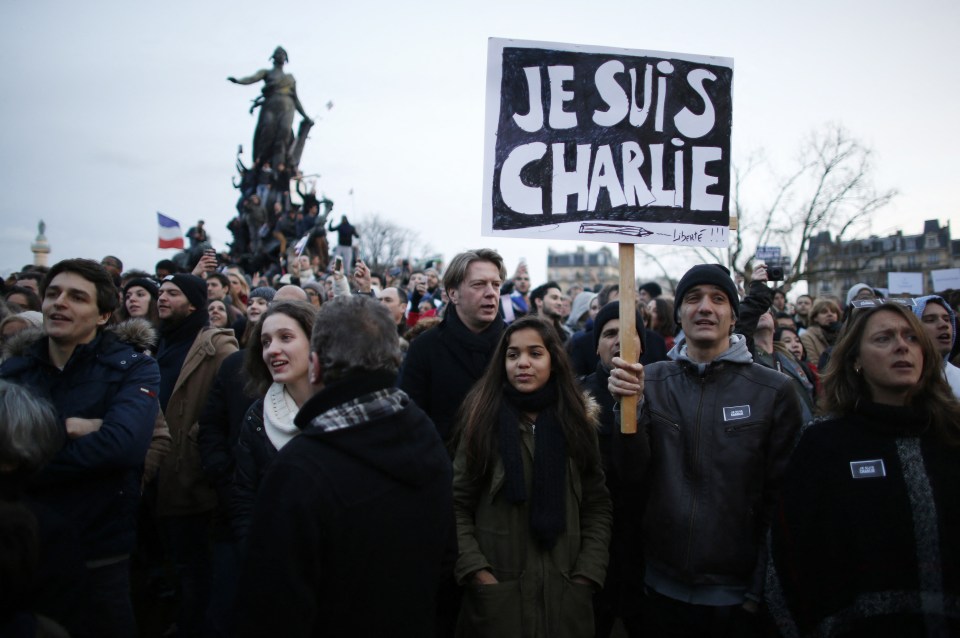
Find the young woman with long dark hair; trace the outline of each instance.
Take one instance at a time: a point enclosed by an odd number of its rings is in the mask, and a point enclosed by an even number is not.
[[[597,410],[578,387],[556,330],[538,317],[526,316],[512,323],[504,332],[489,367],[468,396],[461,410],[459,442],[454,465],[454,496],[459,547],[455,576],[466,588],[457,631],[460,636],[515,636],[574,637],[594,635],[592,593],[604,582],[611,525],[611,501],[604,482],[597,442]]]

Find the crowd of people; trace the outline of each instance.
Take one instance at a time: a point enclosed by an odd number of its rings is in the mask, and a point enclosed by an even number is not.
[[[621,291],[615,282],[586,287],[533,282],[522,261],[510,276],[500,254],[489,248],[460,252],[447,264],[399,262],[386,272],[374,272],[348,249],[357,231],[343,218],[338,249],[310,245],[264,271],[204,248],[190,273],[167,259],[147,271],[125,268],[118,258],[62,260],[50,268],[27,267],[4,281],[0,306],[0,528],[0,635],[21,636],[634,636],[960,636],[960,375],[954,295],[888,299],[861,283],[842,298],[796,296],[770,282],[765,264],[755,264],[745,289],[721,265],[697,264],[681,275],[671,296],[652,280],[637,287],[633,334],[620,332]],[[284,205],[264,176],[246,202],[247,249],[257,252],[268,237],[252,197]],[[623,402],[636,405],[636,424],[620,422]],[[634,361],[620,357],[625,338],[633,342]]]

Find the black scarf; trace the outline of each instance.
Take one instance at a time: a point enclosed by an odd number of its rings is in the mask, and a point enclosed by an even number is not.
[[[505,472],[505,491],[508,502],[519,503],[527,501],[518,416],[523,412],[536,412],[538,415],[534,425],[534,460],[530,514],[531,529],[535,538],[546,548],[553,548],[560,534],[565,531],[565,493],[567,460],[566,441],[561,425],[555,415],[559,392],[552,378],[545,386],[534,392],[523,394],[508,384],[503,385],[504,400],[501,405],[498,423],[498,441]]]
[[[186,357],[199,332],[207,325],[209,318],[206,308],[196,310],[179,322],[161,324],[161,338],[156,357],[160,370],[160,390],[159,397],[161,410],[165,411]]]
[[[865,427],[884,434],[895,436],[921,436],[929,431],[931,423],[929,411],[924,406],[898,406],[875,403],[867,399],[862,399],[857,402],[855,409],[856,416],[860,417]]]
[[[496,348],[505,325],[499,313],[495,319],[485,330],[478,334],[471,331],[462,321],[457,312],[456,306],[452,304],[445,311],[442,325],[445,332],[444,341],[455,351],[459,351],[463,356],[457,358],[465,365],[474,379],[480,379],[490,361],[490,357]]]

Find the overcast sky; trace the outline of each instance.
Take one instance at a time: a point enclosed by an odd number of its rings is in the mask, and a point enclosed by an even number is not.
[[[828,122],[840,122],[875,151],[877,185],[897,188],[901,195],[873,220],[873,233],[920,232],[925,218],[957,222],[955,154],[958,148],[956,60],[960,59],[960,3],[946,1],[768,2],[665,1],[419,2],[176,2],[150,3],[5,0],[0,6],[0,48],[7,72],[0,96],[0,136],[2,140],[0,270],[5,273],[33,260],[29,248],[41,218],[46,222],[52,262],[66,257],[117,254],[127,266],[148,268],[173,252],[156,250],[156,210],[189,225],[203,217],[219,248],[231,237],[224,226],[234,213],[233,162],[238,143],[249,151],[256,118],[246,112],[259,87],[230,85],[225,79],[267,68],[275,45],[285,46],[304,108],[317,120],[301,163],[304,173],[321,173],[319,188],[356,222],[373,212],[417,229],[428,244],[448,257],[467,247],[494,245],[506,256],[511,270],[522,255],[529,261],[535,282],[545,277],[546,242],[481,238],[480,219],[487,37],[501,37],[716,55],[734,58],[734,160],[762,147],[774,162],[786,164],[806,135]],[[576,244],[556,241],[551,247],[570,251]]]

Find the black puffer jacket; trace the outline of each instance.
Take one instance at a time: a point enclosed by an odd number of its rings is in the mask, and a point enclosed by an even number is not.
[[[707,586],[745,587],[751,596],[761,597],[765,566],[765,536],[787,461],[801,424],[800,407],[788,377],[753,363],[743,336],[732,335],[730,349],[709,364],[698,364],[687,358],[683,340],[670,353],[674,361],[654,364],[646,367],[644,400],[637,435],[615,436],[613,455],[620,478],[629,481],[649,480],[649,495],[642,528],[646,563],[667,578],[686,587]],[[637,437],[649,437],[649,448],[631,440]],[[638,457],[649,452],[649,463]]]

